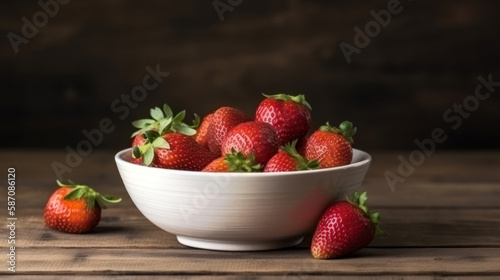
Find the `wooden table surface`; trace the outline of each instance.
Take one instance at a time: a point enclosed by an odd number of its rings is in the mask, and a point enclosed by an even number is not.
[[[338,279],[462,279],[477,278],[500,279],[500,151],[466,152],[437,152],[416,168],[414,173],[392,191],[384,178],[384,171],[398,172],[398,155],[408,156],[409,152],[373,153],[373,162],[361,190],[368,190],[369,206],[382,214],[382,227],[391,234],[385,238],[376,238],[370,245],[347,258],[335,260],[317,260],[312,258],[309,251],[310,236],[299,246],[288,249],[258,252],[222,252],[188,248],[178,243],[174,236],[154,226],[136,209],[126,192],[114,163],[112,151],[94,151],[68,176],[75,181],[87,183],[104,192],[122,196],[123,202],[104,211],[101,224],[90,234],[66,234],[49,229],[43,226],[42,210],[47,198],[55,188],[55,176],[50,164],[54,161],[64,161],[65,153],[58,151],[3,151],[0,155],[0,161],[5,175],[8,167],[15,167],[17,180],[16,207],[16,273],[7,271],[8,265],[3,261],[0,277],[8,279],[5,275],[26,279],[159,279],[165,276],[174,279],[330,279],[334,276]],[[1,215],[7,225],[6,180],[2,180]],[[3,239],[1,256],[6,260],[8,228],[2,225],[0,233]]]

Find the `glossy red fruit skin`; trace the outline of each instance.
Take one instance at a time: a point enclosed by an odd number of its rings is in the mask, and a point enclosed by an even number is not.
[[[137,146],[140,146],[145,143],[146,140],[145,139],[143,136],[143,134],[138,134],[133,138],[132,147],[133,148]],[[132,163],[140,165],[142,164],[142,158],[134,158],[133,155],[130,161]]]
[[[256,111],[255,120],[265,122],[271,124],[276,130],[278,135],[279,143],[282,146],[296,139],[301,138],[306,135],[310,128],[311,124],[311,117],[309,109],[305,105],[297,103],[291,100],[284,101],[271,98],[266,98],[261,102]]]
[[[353,154],[351,144],[341,135],[332,132],[317,130],[307,140],[304,151],[304,155],[307,160],[311,161],[315,159],[318,159],[321,168],[325,168],[346,165],[351,163]]]
[[[311,246],[311,252],[314,257],[319,259],[336,258],[340,257],[360,249],[368,245],[373,239],[375,235],[375,226],[364,213],[356,206],[346,201],[342,201],[334,204],[327,209],[323,214],[314,233]]]
[[[168,133],[162,137],[169,143],[170,147],[169,149],[157,148],[155,150],[155,155],[152,164],[155,167],[171,169],[184,170],[200,171],[213,160],[218,157],[199,144],[192,137],[179,133]]]
[[[272,157],[267,163],[264,169],[264,172],[277,172],[296,171],[297,169],[297,161],[288,153],[284,151],[280,151]]]
[[[214,160],[205,167],[202,171],[205,172],[229,172],[229,166],[225,160],[225,157],[223,156]]]
[[[222,145],[221,149],[223,154],[231,153],[231,149],[234,148],[237,152],[241,152],[245,156],[249,156],[252,152],[255,156],[255,162],[261,164],[263,167],[268,162],[270,158],[278,152],[279,146],[277,133],[273,126],[264,122],[250,121],[235,126],[228,134]]]
[[[237,125],[251,120],[245,113],[240,110],[230,107],[222,107],[218,109],[213,113],[212,120],[208,128],[207,139],[209,150],[213,153],[221,155],[221,148],[222,144],[226,137],[229,131]]]
[[[208,135],[209,127],[212,122],[212,120],[214,115],[213,113],[208,115],[202,120],[202,121],[199,127],[195,136],[195,140],[201,145],[206,148],[208,148]]]
[[[48,201],[44,210],[44,221],[45,225],[53,229],[69,233],[84,233],[90,231],[99,223],[101,215],[101,208],[96,204],[93,209],[88,209],[87,204],[87,198],[64,200],[64,198],[73,188],[58,188],[51,196]]]

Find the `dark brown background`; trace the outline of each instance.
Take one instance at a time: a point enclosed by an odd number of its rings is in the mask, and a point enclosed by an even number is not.
[[[415,148],[413,140],[427,138],[435,127],[442,127],[450,137],[439,148],[498,148],[499,90],[487,100],[454,132],[442,118],[443,112],[473,93],[477,83],[476,76],[493,73],[493,80],[500,80],[499,1],[401,1],[404,9],[359,55],[353,55],[353,62],[348,64],[337,46],[342,40],[353,44],[354,26],[363,27],[371,18],[370,11],[385,8],[388,1],[245,1],[220,21],[211,1],[73,1],[60,7],[59,13],[15,54],[7,38],[9,32],[21,33],[23,15],[31,20],[34,13],[40,9],[36,1],[3,0],[0,5],[0,22],[1,36],[0,51],[1,116],[3,130],[0,147],[40,147],[63,148],[67,145],[74,146],[83,139],[82,130],[97,128],[100,118],[109,117],[117,127],[115,131],[106,135],[100,148],[122,149],[130,144],[131,121],[148,116],[149,108],[168,102],[176,111],[186,107],[189,117],[195,112],[203,115],[223,105],[235,106],[252,115],[261,98],[260,93],[304,93],[313,107],[313,120],[315,128],[328,120],[336,124],[345,119],[353,121],[359,128],[355,146],[365,150]],[[147,65],[156,66],[172,74],[123,121],[109,109],[112,101],[141,83]]]

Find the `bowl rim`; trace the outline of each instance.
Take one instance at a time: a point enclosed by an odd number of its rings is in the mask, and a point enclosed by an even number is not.
[[[361,160],[347,165],[342,166],[318,169],[310,170],[291,171],[281,172],[208,172],[172,169],[160,168],[145,166],[132,163],[124,159],[123,157],[132,152],[132,148],[127,148],[116,153],[114,158],[117,165],[123,164],[123,165],[148,171],[161,173],[174,175],[175,174],[179,175],[200,176],[214,176],[214,174],[235,177],[253,177],[255,178],[264,177],[285,176],[307,174],[313,174],[336,171],[344,170],[359,167],[370,164],[372,158],[370,154],[364,151],[357,149],[353,149],[353,155],[355,151],[360,154]]]

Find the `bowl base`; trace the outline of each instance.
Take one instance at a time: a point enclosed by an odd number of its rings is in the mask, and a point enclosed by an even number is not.
[[[279,249],[289,247],[295,246],[299,244],[304,240],[304,236],[278,240],[266,241],[227,241],[217,240],[201,239],[181,236],[177,236],[177,240],[182,244],[191,247],[203,249],[223,251],[258,251]]]

